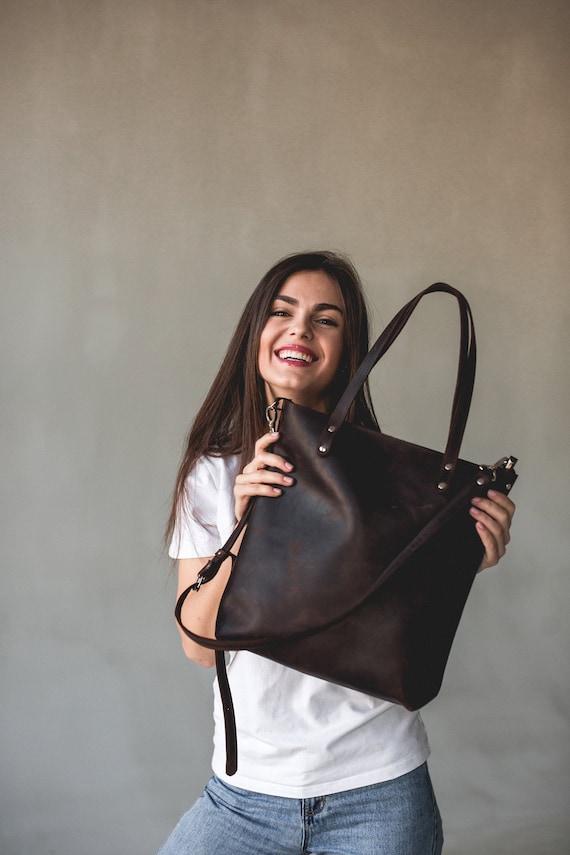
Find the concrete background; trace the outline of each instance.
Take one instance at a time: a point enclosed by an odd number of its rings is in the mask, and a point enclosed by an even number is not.
[[[154,852],[209,775],[212,675],[185,662],[172,619],[174,584],[160,546],[169,497],[186,428],[214,374],[244,301],[265,270],[280,256],[299,249],[329,247],[350,253],[367,284],[377,333],[406,299],[434,280],[445,279],[465,291],[474,309],[480,347],[478,383],[462,455],[484,463],[510,452],[521,458],[513,541],[500,568],[479,578],[459,633],[442,694],[425,712],[434,751],[431,767],[446,825],[448,855],[568,853],[568,517],[569,7],[565,0],[401,0],[154,0],[2,0],[0,7],[2,210],[1,360],[2,434],[0,849],[3,855],[140,855]],[[374,378],[375,402],[385,429],[426,445],[443,447],[455,368],[456,309],[439,296],[423,308]]]

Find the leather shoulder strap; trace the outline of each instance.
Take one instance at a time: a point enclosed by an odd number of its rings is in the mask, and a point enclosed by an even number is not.
[[[450,483],[458,458],[468,416],[473,392],[476,364],[476,343],[473,319],[469,303],[460,291],[444,283],[435,283],[421,292],[401,309],[383,331],[362,362],[339,401],[329,420],[319,440],[318,453],[324,456],[330,453],[335,436],[345,419],[351,404],[373,368],[394,342],[402,331],[422,298],[428,294],[437,292],[448,293],[457,300],[459,307],[461,336],[458,369],[449,430],[437,486],[440,491],[446,490]]]

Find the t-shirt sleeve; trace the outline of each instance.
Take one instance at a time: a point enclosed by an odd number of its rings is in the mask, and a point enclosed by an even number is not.
[[[186,481],[182,505],[179,511],[169,551],[169,556],[176,559],[185,558],[204,558],[212,556],[228,538],[234,523],[233,478],[233,461],[226,458],[215,458],[204,456],[197,461]]]

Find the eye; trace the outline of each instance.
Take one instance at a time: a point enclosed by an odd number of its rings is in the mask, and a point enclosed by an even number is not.
[[[270,312],[270,316],[279,317],[285,317],[289,316],[290,313],[286,310],[282,309],[275,309]]]
[[[322,325],[336,327],[338,326],[338,324],[334,319],[325,317],[324,318],[320,318],[316,319],[317,323]]]

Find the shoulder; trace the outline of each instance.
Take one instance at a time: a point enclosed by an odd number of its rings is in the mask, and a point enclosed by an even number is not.
[[[218,492],[232,487],[239,468],[239,455],[219,456],[203,455],[195,463],[187,479],[186,486],[187,492],[193,492],[212,491]]]
[[[235,522],[233,487],[239,464],[239,456],[220,457],[205,455],[197,460],[186,480],[184,494],[178,511],[174,534],[169,551],[170,556],[174,558],[192,558],[212,555],[229,538]]]

